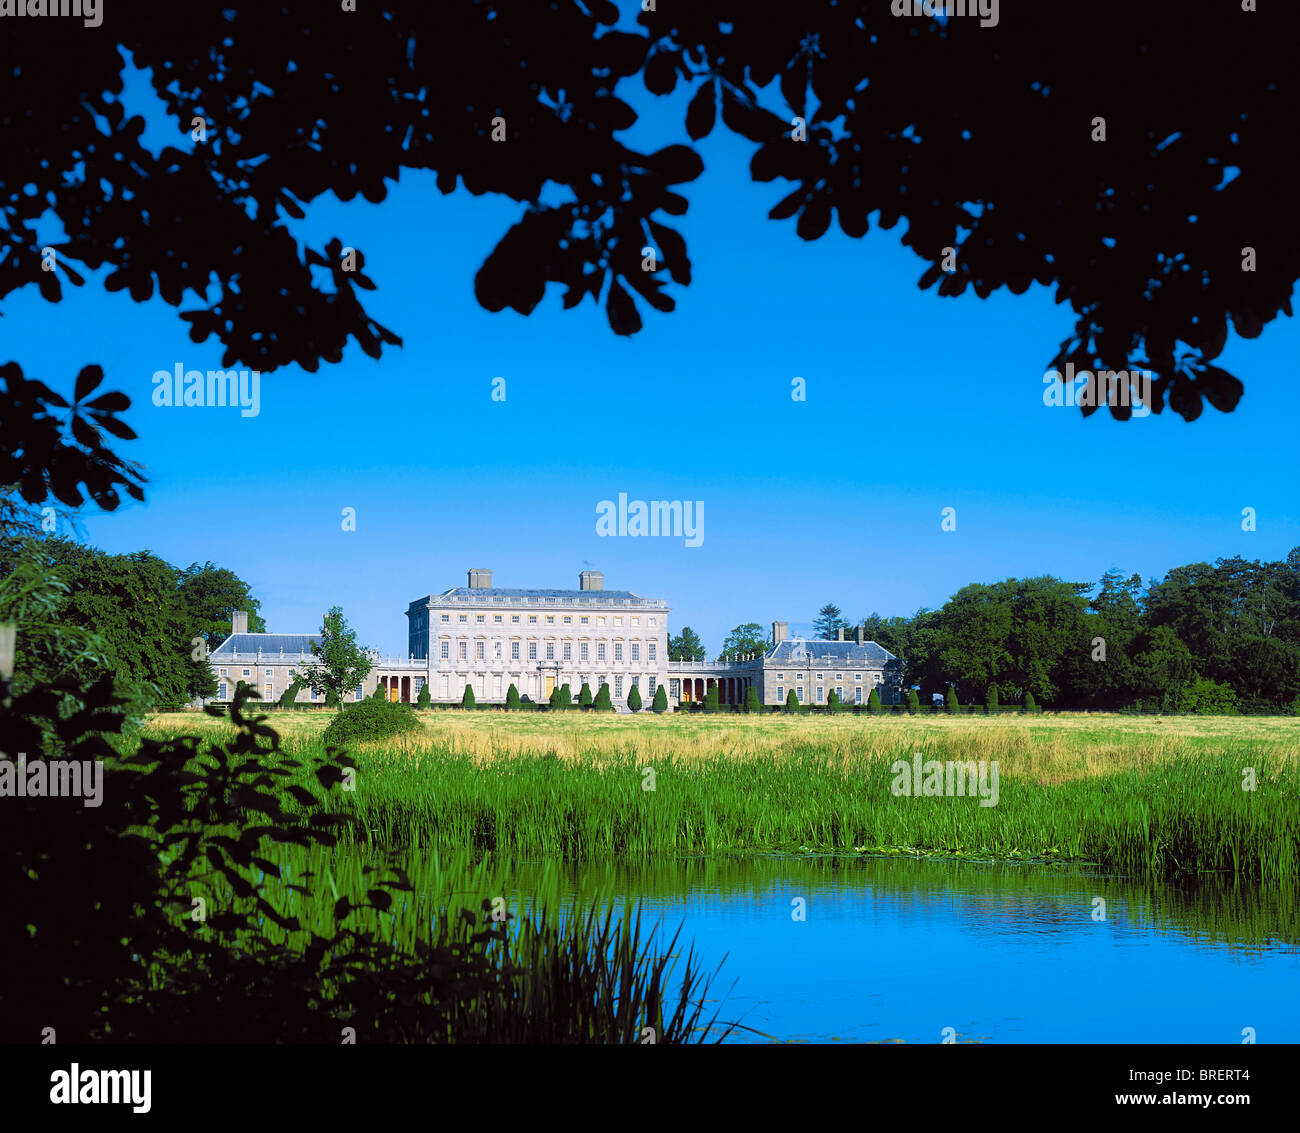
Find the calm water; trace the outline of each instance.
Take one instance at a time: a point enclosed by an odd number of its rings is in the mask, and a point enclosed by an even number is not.
[[[1261,893],[1210,878],[1194,886],[1149,886],[1075,870],[898,859],[764,858],[567,869],[563,875],[568,893],[625,895],[642,900],[645,918],[683,927],[682,941],[693,941],[710,971],[726,956],[709,998],[722,998],[721,1019],[739,1020],[763,1035],[736,1033],[727,1041],[863,1042],[939,1043],[951,1027],[958,1042],[1154,1042],[1241,1043],[1243,1028],[1254,1027],[1259,1042],[1300,1042],[1300,957],[1296,894]],[[534,867],[520,866],[516,880],[526,893]],[[1105,920],[1094,920],[1094,898],[1105,900]],[[794,920],[795,899],[802,899],[806,920]]]

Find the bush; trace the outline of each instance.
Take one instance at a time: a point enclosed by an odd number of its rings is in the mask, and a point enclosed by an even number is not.
[[[1241,714],[1237,694],[1229,685],[1197,676],[1179,692],[1176,704],[1176,711],[1180,713],[1202,715],[1234,715]]]
[[[472,686],[467,683],[465,687],[461,703],[461,707],[465,709],[475,709],[476,705],[475,698]]]
[[[328,708],[336,708],[340,705],[340,700],[336,691],[332,688],[327,688],[325,692],[325,706]]]
[[[657,714],[661,714],[667,711],[668,707],[668,702],[666,690],[664,685],[660,684],[656,690],[652,704],[652,710]]]
[[[562,706],[562,695],[560,687],[555,687],[552,691],[548,699],[549,708],[553,710],[559,710]]]
[[[612,705],[608,683],[602,682],[593,703],[593,707],[597,710],[608,711],[612,709]]]
[[[955,689],[949,685],[946,695],[945,702],[945,711],[950,714],[957,712],[960,707]]]
[[[640,712],[643,706],[643,702],[637,685],[633,684],[628,694],[627,703],[629,709],[633,712]]]
[[[381,683],[378,683],[370,699],[383,702],[387,701],[387,691]]]
[[[517,688],[515,684],[511,683],[507,691],[506,702],[506,710],[518,710],[521,706],[520,696]]]
[[[417,705],[422,709],[429,709],[432,705],[432,699],[428,680],[422,683],[420,691],[417,698]]]
[[[566,710],[571,709],[573,705],[572,695],[570,686],[567,682],[560,686],[560,701],[559,708]]]
[[[707,713],[715,713],[719,711],[719,693],[717,683],[711,683],[707,689],[704,701],[703,711]]]
[[[744,707],[745,713],[756,713],[761,712],[762,708],[757,689],[752,687],[747,690]]]
[[[787,694],[785,705],[785,710],[787,714],[794,714],[799,710],[800,706],[796,693],[794,689],[790,689]]]
[[[297,695],[301,689],[301,683],[295,680],[285,690],[279,699],[280,707],[290,708],[295,705]]]
[[[998,686],[996,684],[989,686],[986,699],[986,710],[988,714],[995,715],[999,712],[999,693]]]
[[[909,714],[914,715],[919,711],[920,705],[919,697],[916,689],[911,689],[908,694],[907,705],[907,710]]]
[[[410,704],[371,699],[345,706],[326,728],[321,739],[326,745],[340,746],[352,741],[381,739],[413,731],[419,731],[421,726]]]
[[[1037,709],[1036,701],[1031,691],[1027,691],[1022,705],[1022,713],[1034,713]]]
[[[579,695],[579,707],[582,709],[588,709],[592,706],[593,698],[589,683],[584,681],[581,687]]]
[[[838,712],[841,706],[838,693],[835,689],[831,689],[828,696],[826,706],[828,714],[834,714]]]
[[[877,688],[873,687],[870,692],[867,702],[867,711],[871,714],[878,714],[882,711],[882,707]]]

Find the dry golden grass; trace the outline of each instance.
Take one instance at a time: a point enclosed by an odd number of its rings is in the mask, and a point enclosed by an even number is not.
[[[738,760],[806,756],[811,750],[832,763],[855,766],[920,751],[928,758],[999,760],[1001,773],[1050,785],[1125,770],[1147,771],[1178,756],[1232,752],[1266,754],[1290,764],[1300,759],[1300,717],[1140,717],[1111,714],[879,717],[859,716],[613,715],[436,711],[420,714],[423,733],[357,746],[369,761],[420,763],[424,754],[458,753],[482,762],[548,756],[589,765],[632,756],[644,766],[666,758],[690,760],[723,756]],[[334,712],[272,713],[270,721],[290,747],[317,741]],[[193,713],[171,713],[152,717],[147,729],[158,736],[189,732],[215,735],[231,731],[229,723]]]

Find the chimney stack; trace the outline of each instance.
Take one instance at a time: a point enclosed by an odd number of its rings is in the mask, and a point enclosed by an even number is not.
[[[603,590],[603,573],[599,571],[590,570],[580,572],[579,579],[579,589],[582,591],[596,591]]]
[[[837,628],[837,636],[836,640],[842,643],[845,639],[845,632],[844,627],[841,626]]]
[[[492,589],[492,574],[491,570],[479,568],[471,568],[468,572],[468,587],[472,589]]]
[[[786,640],[788,636],[788,623],[783,621],[774,621],[772,624],[772,641],[773,645],[777,645]]]
[[[232,634],[246,634],[248,631],[248,615],[247,611],[237,610],[232,612]]]
[[[856,628],[856,641],[859,646],[864,645],[864,628],[860,623]]]

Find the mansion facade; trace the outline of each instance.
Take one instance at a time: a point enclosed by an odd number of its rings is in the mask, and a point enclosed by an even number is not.
[[[717,686],[721,704],[743,704],[750,689],[756,689],[762,705],[783,705],[792,690],[801,704],[824,705],[834,689],[843,704],[865,704],[874,687],[885,705],[900,702],[902,661],[874,642],[863,640],[860,627],[854,640],[789,639],[785,622],[773,622],[771,643],[764,653],[732,661],[668,660],[668,604],[623,590],[605,590],[601,572],[581,571],[578,590],[494,588],[491,570],[470,569],[466,585],[416,599],[408,605],[408,651],[403,658],[372,656],[372,673],[352,694],[358,701],[383,686],[389,699],[414,703],[427,683],[434,704],[459,704],[468,685],[479,704],[504,704],[511,683],[530,702],[546,702],[554,689],[568,683],[575,702],[584,682],[594,694],[607,683],[613,705],[623,712],[634,687],[648,711],[658,689],[665,686],[670,708],[703,700],[710,686]],[[320,642],[320,634],[248,633],[246,612],[234,612],[231,635],[208,656],[218,683],[217,701],[228,701],[240,679],[255,689],[264,702],[278,700],[295,679],[295,671],[313,662],[312,647]],[[320,690],[302,689],[297,702],[324,702]]]

